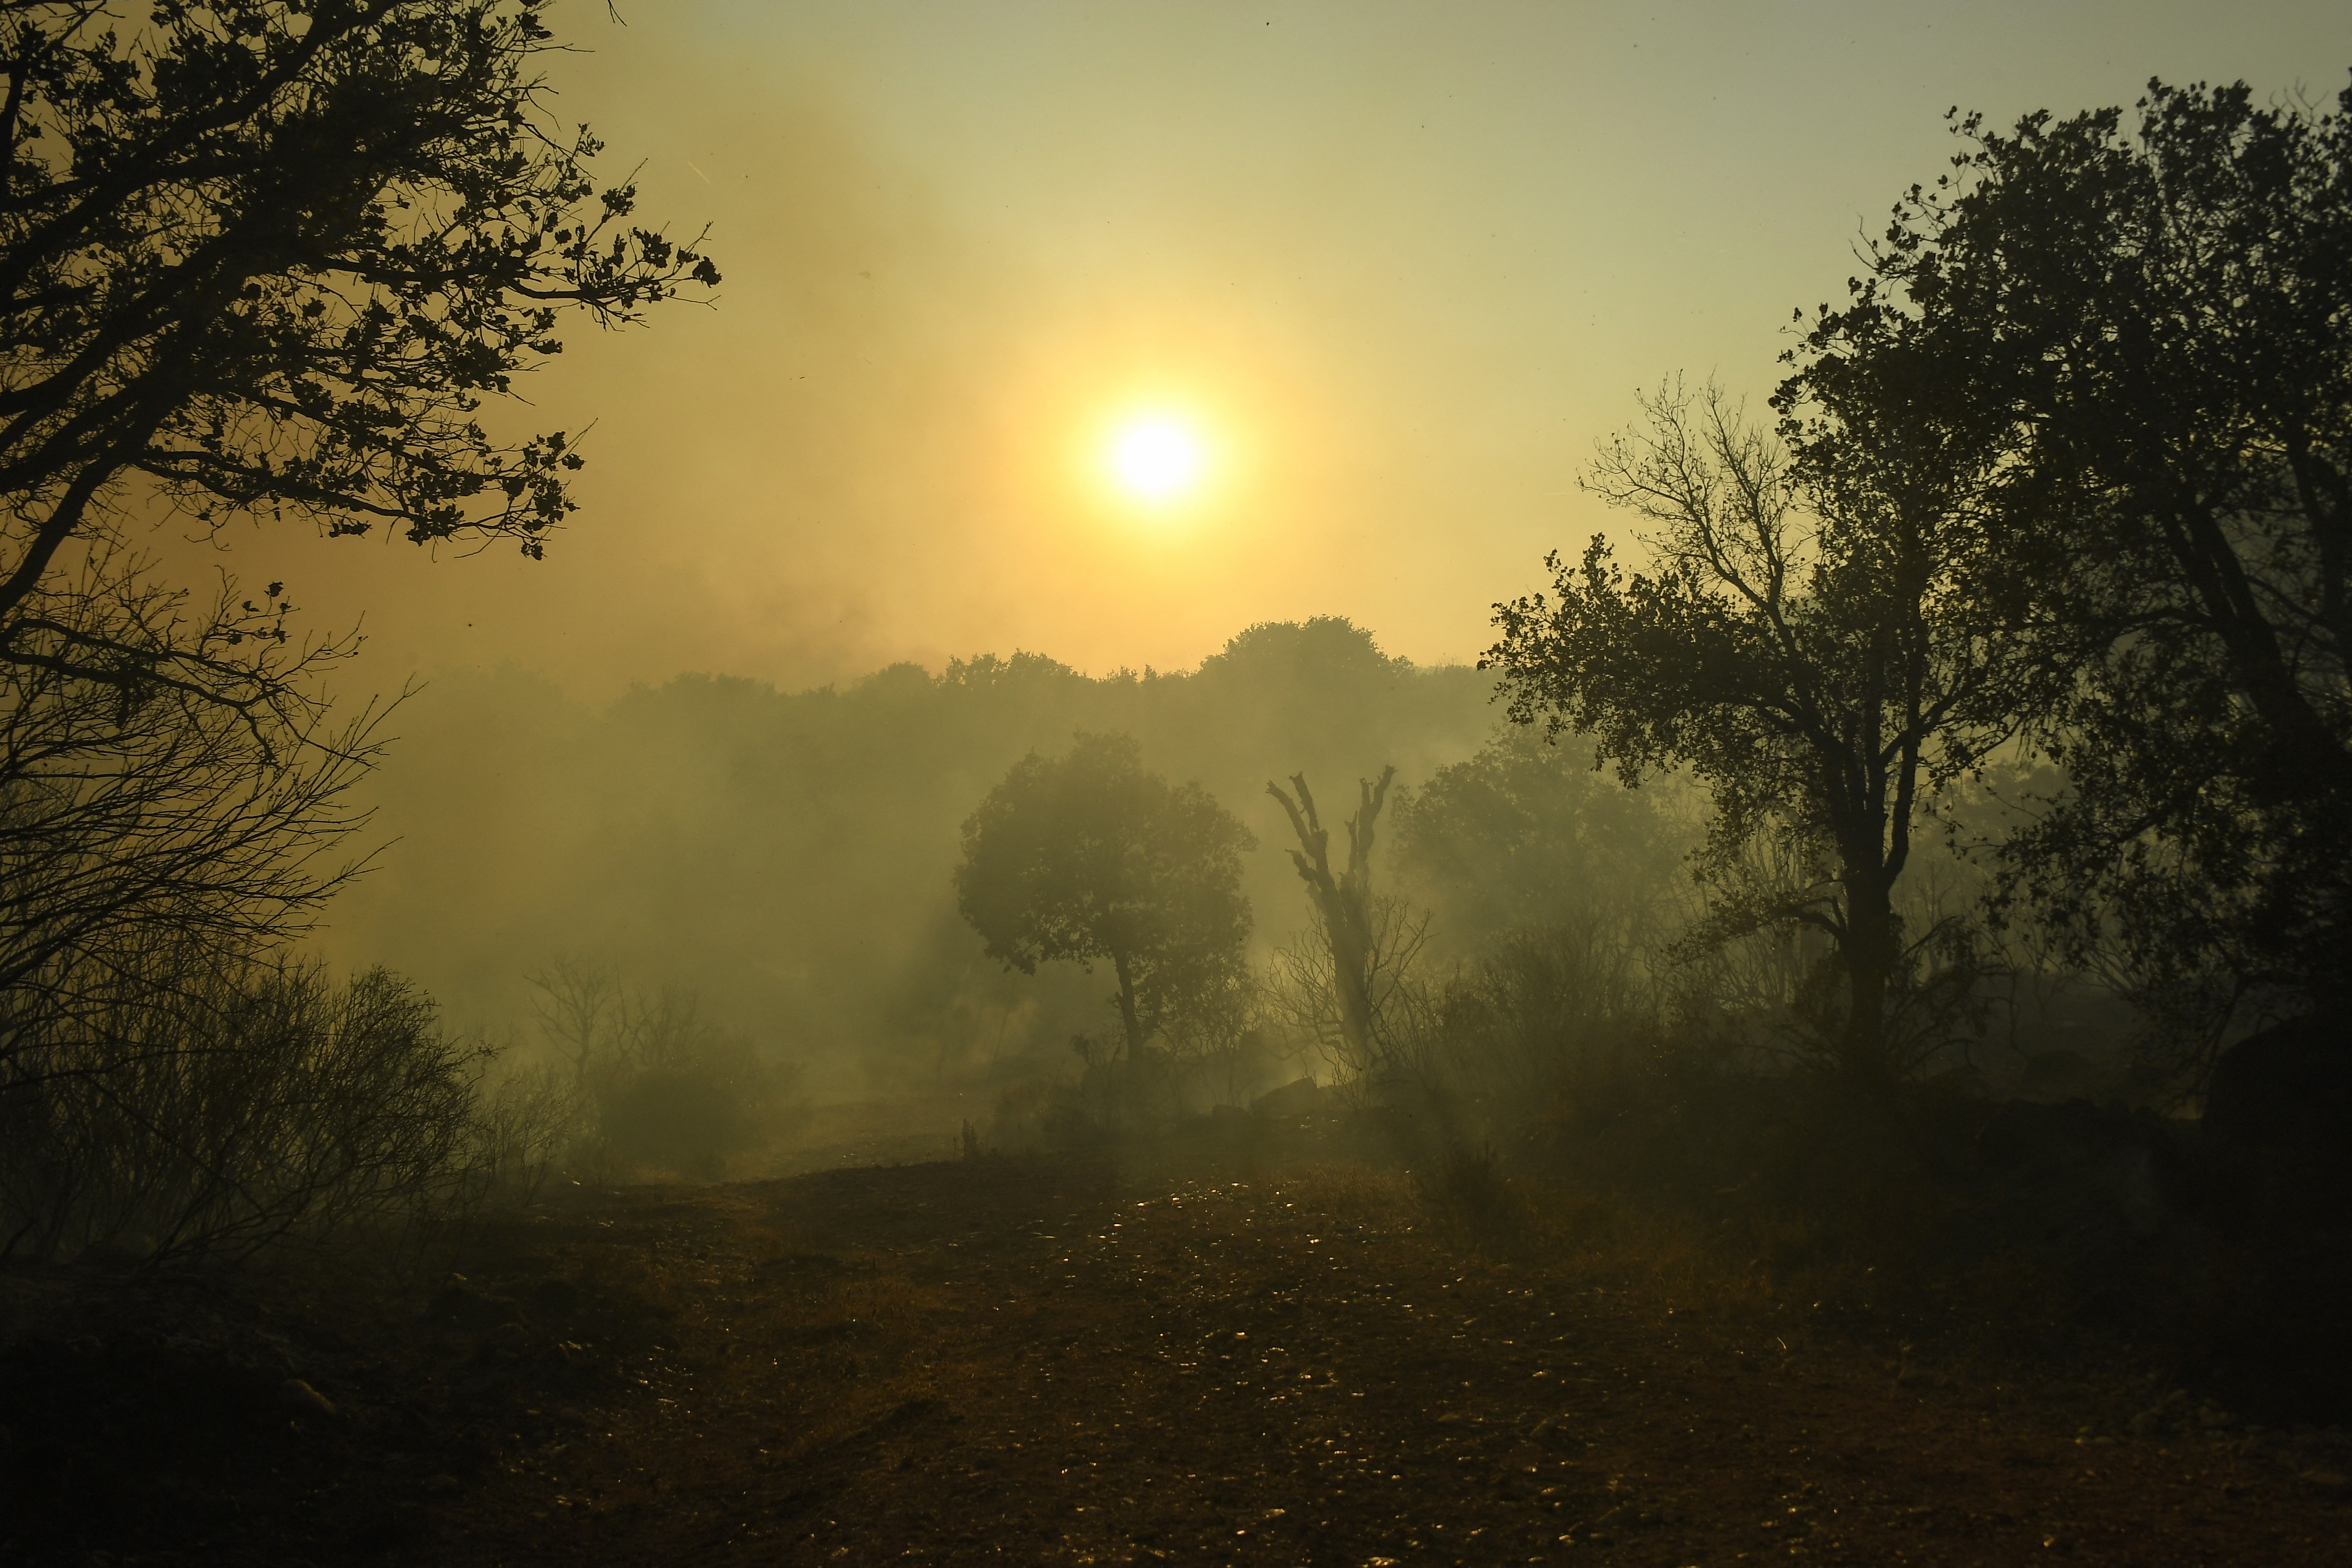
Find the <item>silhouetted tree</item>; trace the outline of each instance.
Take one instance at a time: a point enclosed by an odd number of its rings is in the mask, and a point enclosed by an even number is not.
[[[989,955],[1024,973],[1052,961],[1108,962],[1118,981],[1117,1005],[1129,1058],[1192,998],[1225,995],[1242,964],[1251,923],[1248,903],[1240,891],[1241,855],[1255,844],[1248,829],[1196,784],[1175,785],[1142,768],[1137,742],[1125,734],[1079,734],[1069,752],[1055,759],[1030,752],[986,797],[962,826],[963,858],[954,876],[961,912],[986,941]]]
[[[1281,804],[1300,846],[1288,853],[1314,906],[1328,953],[1331,971],[1330,987],[1346,1060],[1362,1063],[1373,1058],[1374,1007],[1372,970],[1377,949],[1370,863],[1376,823],[1395,773],[1394,766],[1386,766],[1378,781],[1360,780],[1360,806],[1345,824],[1349,849],[1344,868],[1335,875],[1328,863],[1329,833],[1321,825],[1315,802],[1303,773],[1291,776],[1295,796],[1269,780],[1266,792]]]
[[[478,412],[535,361],[556,352],[559,311],[574,307],[605,326],[628,321],[688,281],[713,286],[719,274],[698,252],[629,222],[636,198],[627,184],[596,192],[588,168],[600,145],[584,129],[559,138],[546,123],[535,60],[553,45],[535,5],[512,0],[163,0],[144,23],[119,33],[104,0],[0,5],[0,132],[6,153],[0,249],[0,638],[68,541],[110,526],[118,510],[153,491],[200,519],[300,512],[339,535],[392,525],[414,541],[508,538],[531,555],[571,508],[565,477],[581,460],[562,431],[508,445],[485,431]]]
[[[2329,111],[2254,106],[2249,89],[2149,86],[2135,136],[2114,108],[2060,121],[2038,112],[2001,135],[1966,117],[1955,173],[1906,196],[1844,309],[1823,308],[1780,395],[1855,428],[1921,405],[1975,441],[1998,479],[1986,495],[1994,546],[1976,594],[2032,638],[2035,742],[2063,765],[2070,784],[2007,848],[2010,892],[2032,894],[2083,951],[2116,937],[2142,977],[2202,976],[2221,1008],[2247,984],[2339,994],[2352,959],[2352,89]]]
[[[1892,895],[1907,861],[1924,796],[2011,734],[2004,639],[1964,592],[1983,542],[1975,502],[1986,479],[1929,424],[1889,431],[1874,445],[1822,441],[1801,468],[1769,434],[1748,426],[1712,387],[1696,400],[1672,385],[1643,403],[1648,427],[1607,442],[1584,482],[1602,499],[1643,519],[1655,574],[1625,577],[1600,536],[1575,566],[1549,557],[1557,591],[1496,606],[1501,637],[1483,662],[1502,671],[1512,720],[1588,732],[1630,786],[1650,771],[1685,765],[1710,790],[1716,811],[1699,864],[1716,896],[1703,942],[1799,923],[1826,933],[1843,984],[1832,1052],[1846,1074],[1879,1081],[1903,1065],[1889,1057],[1892,994],[1933,932],[1907,940]],[[1787,882],[1756,880],[1748,844],[1759,834],[1780,837],[1800,874]]]

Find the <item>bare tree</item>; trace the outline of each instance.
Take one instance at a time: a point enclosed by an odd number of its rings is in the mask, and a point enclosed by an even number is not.
[[[617,978],[609,968],[572,956],[560,956],[545,969],[524,977],[539,994],[532,1005],[543,1037],[572,1068],[575,1088],[585,1088],[602,1041],[618,1026],[625,1001]]]
[[[314,910],[358,870],[341,847],[364,819],[348,794],[374,761],[378,710],[331,720],[315,679],[352,649],[349,640],[294,646],[282,623],[291,607],[274,583],[263,599],[242,599],[229,580],[208,610],[194,614],[189,595],[159,584],[135,557],[101,549],[45,582],[5,630],[8,657],[0,658],[0,1093],[31,1069],[25,1055],[93,1000],[110,997],[123,965],[138,968],[160,935],[228,957],[267,951],[305,930]]]
[[[1501,671],[1513,721],[1587,733],[1630,786],[1647,774],[1685,767],[1711,795],[1716,812],[1697,865],[1716,896],[1704,934],[1717,940],[1801,924],[1830,939],[1836,967],[1831,1028],[1838,1067],[1859,1082],[1884,1084],[1903,1066],[1891,1019],[1912,954],[1895,894],[1928,802],[2016,734],[2016,637],[1972,586],[1987,552],[1981,503],[1989,475],[1959,435],[1924,417],[1846,445],[1821,434],[1794,459],[1780,437],[1747,423],[1738,407],[1712,385],[1695,395],[1675,380],[1641,403],[1646,425],[1604,444],[1584,482],[1594,494],[1649,524],[1650,571],[1625,577],[1606,538],[1596,536],[1579,563],[1550,556],[1554,589],[1496,606],[1501,638],[1482,662]],[[1758,835],[1781,838],[1790,876],[1758,882],[1742,855]]]
[[[1395,773],[1393,765],[1385,767],[1377,782],[1360,780],[1360,809],[1345,823],[1349,849],[1345,868],[1335,876],[1329,866],[1329,833],[1321,825],[1315,802],[1304,773],[1291,775],[1296,797],[1269,780],[1266,791],[1282,805],[1301,847],[1289,852],[1295,867],[1307,886],[1328,948],[1332,968],[1331,990],[1340,1035],[1349,1058],[1361,1061],[1372,1058],[1372,970],[1377,952],[1370,868],[1375,825]]]
[[[1395,895],[1374,894],[1364,912],[1361,969],[1343,967],[1330,942],[1328,925],[1319,921],[1297,941],[1277,951],[1274,959],[1276,1010],[1294,1037],[1310,1043],[1333,1068],[1335,1083],[1360,1098],[1412,1079],[1426,1081],[1436,1040],[1434,996],[1423,973],[1429,918]],[[1352,992],[1360,999],[1361,1027],[1348,1028],[1345,997]]]

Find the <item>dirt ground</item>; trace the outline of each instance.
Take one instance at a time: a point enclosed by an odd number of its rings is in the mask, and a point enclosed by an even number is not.
[[[803,1563],[908,1562],[1336,1563],[1724,1563],[2337,1564],[2352,1560],[2352,1441],[2338,1430],[2260,1431],[2117,1364],[2001,1369],[1807,1324],[1804,1302],[1770,1316],[1696,1303],[1665,1274],[1627,1275],[1533,1228],[1472,1233],[1432,1207],[1402,1173],[1333,1164],[1168,1173],[1137,1158],[1067,1154],[828,1171],[753,1184],[575,1192],[474,1240],[456,1268],[403,1288],[344,1277],[135,1278],[60,1269],[0,1277],[1,1563]]]

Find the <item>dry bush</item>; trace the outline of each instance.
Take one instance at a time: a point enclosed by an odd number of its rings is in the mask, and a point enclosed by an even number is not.
[[[1331,1086],[1346,1103],[1360,1106],[1396,1097],[1428,1079],[1434,992],[1423,964],[1429,939],[1429,916],[1393,895],[1368,894],[1363,908],[1362,1026],[1350,1030],[1329,928],[1320,918],[1275,954],[1267,992],[1269,1015],[1297,1048],[1319,1054],[1328,1068]]]
[[[695,994],[674,986],[648,994],[628,989],[610,969],[565,959],[530,979],[540,991],[539,1015],[542,1034],[562,1065],[551,1071],[545,1104],[572,1108],[562,1157],[571,1169],[602,1182],[660,1172],[705,1180],[723,1177],[731,1162],[767,1149],[807,1119],[803,1067],[778,1059],[744,1035],[704,1019]],[[557,1086],[569,1075],[569,1099]]]
[[[1435,1010],[1436,1040],[1428,1054],[1444,1083],[1459,1095],[1505,1105],[1531,1106],[1564,1089],[1589,1089],[1631,1071],[1660,1048],[1656,1003],[1642,956],[1614,922],[1588,919],[1524,929],[1505,938],[1490,956],[1455,975],[1444,989]]]
[[[499,1054],[509,1063],[504,1071],[484,1078],[476,1111],[478,1163],[486,1197],[509,1204],[527,1203],[536,1197],[558,1169],[574,1140],[581,1119],[580,1095],[571,1074],[562,1064],[544,1062],[513,1066],[511,1044]]]
[[[468,1205],[478,1195],[480,1141],[475,1094],[486,1052],[439,1031],[434,1002],[403,978],[378,968],[338,984],[317,965],[221,961],[216,954],[185,944],[128,962],[118,952],[104,988],[85,990],[76,1014],[16,1043],[16,1080],[0,1101],[0,1212],[7,1256],[44,1258],[100,1251],[152,1260],[188,1255],[246,1256],[277,1244],[316,1243],[362,1233],[406,1237]]]

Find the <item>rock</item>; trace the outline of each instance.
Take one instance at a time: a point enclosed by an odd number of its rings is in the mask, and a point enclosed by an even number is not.
[[[1324,1095],[1311,1076],[1307,1076],[1259,1096],[1251,1102],[1249,1109],[1253,1114],[1274,1118],[1307,1115],[1320,1109]]]
[[[2307,1016],[2265,1029],[2233,1045],[2219,1058],[2209,1084],[2202,1117],[2209,1138],[2242,1144],[2275,1142],[2284,1137],[2301,1143],[2332,1143],[2352,1112],[2352,1029],[2336,1018]]]

